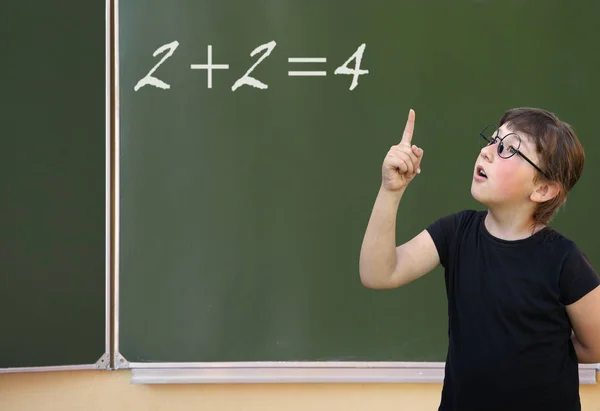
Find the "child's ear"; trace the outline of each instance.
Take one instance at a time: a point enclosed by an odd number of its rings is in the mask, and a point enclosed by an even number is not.
[[[550,200],[556,197],[560,193],[561,189],[560,185],[556,182],[550,181],[551,182],[545,181],[547,182],[541,182],[537,184],[535,189],[530,196],[530,199],[535,202],[542,203]]]

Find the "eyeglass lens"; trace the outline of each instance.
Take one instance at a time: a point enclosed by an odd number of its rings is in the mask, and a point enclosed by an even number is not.
[[[514,155],[519,148],[521,141],[518,135],[514,133],[508,134],[502,138],[498,138],[498,130],[496,126],[489,126],[481,133],[486,139],[480,138],[480,148],[493,144],[498,144],[497,152],[500,157],[508,158]]]

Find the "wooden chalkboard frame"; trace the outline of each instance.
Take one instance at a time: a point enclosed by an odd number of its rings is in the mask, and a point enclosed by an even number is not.
[[[119,0],[114,0],[113,16],[114,22],[114,112],[114,168],[115,172],[114,219],[113,229],[115,234],[114,249],[114,329],[113,336],[114,358],[114,369],[132,369],[132,384],[178,384],[201,383],[399,383],[442,383],[444,378],[445,362],[343,362],[333,361],[311,362],[170,362],[130,362],[119,352],[119,272],[120,170],[120,122],[119,97],[120,93],[119,56]],[[596,373],[600,369],[599,364],[579,364],[579,376],[581,384],[596,384]]]
[[[112,50],[112,40],[111,36],[113,33],[111,21],[113,0],[105,0],[105,336],[104,351],[95,363],[89,364],[79,364],[48,366],[16,367],[0,368],[0,374],[15,373],[84,370],[111,370],[111,327],[112,323],[111,300],[112,283],[111,276],[112,240],[113,226],[111,222],[112,212],[111,208],[112,204],[111,196],[113,187],[111,175],[112,162],[111,157],[112,150],[111,117],[113,112],[111,100],[112,96],[111,77],[112,64],[111,60]]]

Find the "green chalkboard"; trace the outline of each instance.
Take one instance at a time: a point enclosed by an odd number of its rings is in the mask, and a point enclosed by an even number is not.
[[[0,9],[0,36],[2,47],[0,60],[2,165],[2,196],[0,206],[0,369],[94,365],[105,353],[106,330],[105,211],[105,141],[105,1],[30,2],[19,0],[3,0]]]
[[[588,161],[583,176],[554,225],[579,243],[594,265],[600,265],[600,255],[592,237],[599,227],[594,215],[600,144],[596,138],[600,64],[595,26],[600,7],[597,2],[537,1],[446,1],[212,0],[133,0],[119,2],[119,73],[120,169],[119,352],[130,362],[327,361],[445,361],[447,338],[446,296],[441,268],[401,289],[382,291],[366,290],[359,281],[358,262],[362,239],[381,180],[381,163],[390,146],[399,142],[409,108],[416,109],[415,143],[424,148],[423,172],[411,185],[400,206],[397,233],[398,244],[410,239],[436,218],[466,208],[482,208],[469,196],[473,165],[478,154],[478,132],[513,106],[537,106],[552,110],[575,127],[587,151]],[[353,86],[353,76],[335,72],[362,47],[360,69],[365,71]],[[197,67],[210,59],[217,67],[209,78],[207,70]],[[297,76],[289,71],[325,71],[325,75]],[[295,58],[321,58],[300,64]],[[243,76],[251,69],[252,84]],[[345,66],[354,70],[355,58]]]

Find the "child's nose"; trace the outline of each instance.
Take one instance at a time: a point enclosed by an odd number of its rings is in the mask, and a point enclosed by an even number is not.
[[[481,148],[480,155],[483,159],[490,162],[493,161],[493,156],[495,155],[497,148],[496,144],[492,144],[494,145],[489,145]]]

